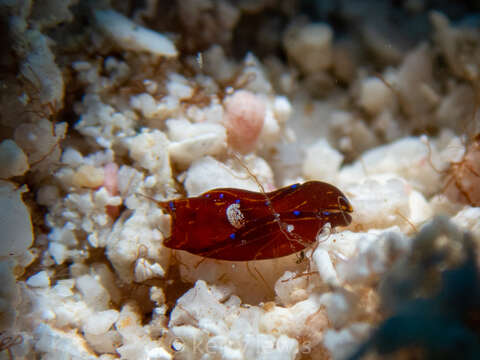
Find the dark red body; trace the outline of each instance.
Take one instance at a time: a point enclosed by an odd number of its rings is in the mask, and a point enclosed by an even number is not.
[[[325,182],[312,181],[302,184],[294,184],[269,193],[262,193],[230,188],[214,189],[197,197],[161,202],[160,206],[172,216],[171,236],[164,241],[164,245],[173,249],[183,250],[209,258],[237,261],[268,259],[285,256],[299,251],[315,241],[317,235],[326,223],[330,223],[332,227],[348,225],[351,221],[350,214],[353,210],[347,198],[335,187]]]

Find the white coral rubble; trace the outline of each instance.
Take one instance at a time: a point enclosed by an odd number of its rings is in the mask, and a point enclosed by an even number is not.
[[[359,67],[354,44],[337,42],[329,24],[293,21],[281,40],[291,65],[247,53],[242,61],[233,60],[221,45],[208,45],[207,50],[177,59],[179,53],[171,37],[146,28],[141,21],[154,19],[155,0],[134,15],[135,22],[113,10],[92,9],[95,23],[89,30],[97,53],[110,39],[121,54],[83,56],[70,63],[72,71],[59,67],[52,40],[40,31],[75,18],[69,8],[77,1],[68,1],[56,8],[54,0],[44,2],[51,16],[29,2],[5,5],[15,13],[11,23],[18,49],[20,74],[39,92],[39,103],[57,111],[64,99],[67,72],[83,87],[83,98],[72,107],[79,119],[68,134],[66,124],[45,116],[19,124],[0,142],[0,227],[3,231],[0,252],[0,329],[23,340],[10,349],[15,357],[26,358],[32,354],[50,359],[234,359],[345,359],[373,330],[380,315],[378,284],[396,259],[410,252],[413,234],[437,213],[448,212],[454,224],[480,237],[479,208],[452,203],[443,192],[446,173],[469,152],[461,138],[442,128],[434,138],[408,136],[415,125],[404,125],[412,119],[421,121],[418,129],[447,126],[451,119],[464,119],[475,98],[469,82],[475,75],[475,63],[467,56],[455,57],[450,49],[466,40],[474,49],[478,41],[471,33],[453,27],[440,13],[432,13],[436,45],[420,44],[401,59],[396,47],[389,50],[376,32],[365,32],[371,48],[385,60],[394,58],[399,64],[376,77],[369,68]],[[157,203],[184,196],[197,196],[213,188],[230,187],[268,193],[280,186],[312,179],[332,182],[344,192],[353,205],[352,222],[346,229],[326,224],[303,252],[277,259],[241,263],[207,259],[162,245],[170,235],[171,219]],[[269,1],[252,6],[247,0],[234,6],[222,1],[183,1],[178,13],[187,33],[203,22],[205,30],[228,29],[222,40],[230,40],[243,11],[260,11]],[[443,54],[450,70],[463,81],[434,73],[436,50]],[[26,194],[27,188],[4,180],[31,182],[36,193]],[[473,191],[477,174],[472,171],[463,190]],[[186,46],[198,46],[191,37],[172,35]],[[24,92],[20,99],[23,105],[37,101]],[[44,212],[47,231],[43,231],[40,218]],[[279,86],[291,96],[276,95]],[[29,198],[38,203],[29,209]]]

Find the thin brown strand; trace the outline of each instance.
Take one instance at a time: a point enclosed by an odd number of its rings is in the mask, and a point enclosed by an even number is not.
[[[263,186],[256,176],[253,173],[245,164],[237,153],[232,151],[232,153],[231,154],[240,165],[243,169],[244,168],[247,173],[252,177],[263,194],[265,195],[265,190]]]
[[[476,172],[470,164],[464,164],[465,168],[471,172],[473,174],[478,177],[480,177],[480,175],[477,171]]]
[[[253,82],[256,78],[256,74],[254,73],[250,73],[236,86],[239,88],[245,88],[249,83]]]
[[[430,142],[428,138],[429,137],[425,137],[426,141],[423,143],[426,145],[428,154],[427,159],[428,162],[432,169],[439,174],[441,174],[443,171],[436,168],[436,167],[433,163],[432,158],[432,154],[433,154]]]
[[[194,323],[198,323],[198,319],[189,311],[182,306],[182,305],[177,303],[176,307],[178,307],[183,311],[184,311],[185,315],[186,313],[188,317],[192,319]]]
[[[245,262],[248,273],[252,276],[252,278],[256,280],[256,281],[258,280],[254,273],[252,271],[249,266],[249,262],[247,262],[249,261]]]
[[[392,84],[387,81],[381,73],[376,73],[375,76],[376,77],[380,80],[381,80],[383,84],[389,88],[392,92],[393,94],[400,98],[401,96],[401,95],[398,91]]]
[[[470,205],[474,204],[473,203],[473,201],[468,193],[464,188],[462,184],[459,183],[459,179],[455,176],[455,184],[457,188],[460,192],[465,198]]]
[[[10,359],[13,359],[13,354],[11,350],[12,347],[21,344],[24,340],[22,335],[18,334],[16,335],[10,336],[5,336],[0,339],[0,351],[7,350]]]
[[[366,177],[370,177],[369,172],[362,157],[360,157],[359,160],[359,162]]]
[[[302,277],[307,276],[307,279],[309,276],[318,275],[319,275],[319,272],[317,271],[308,271],[308,272],[297,274],[288,279],[281,280],[282,284],[283,283],[297,279]]]
[[[148,248],[143,244],[142,244],[138,247],[137,252],[137,259],[142,258],[144,258],[148,256]]]
[[[57,146],[59,146],[62,139],[58,139],[55,143],[49,150],[46,154],[45,153],[42,157],[31,164],[30,165],[31,169],[32,168],[45,160],[53,153]]]
[[[335,229],[334,229],[329,222],[330,226],[330,227],[326,229],[325,230],[325,225],[328,223],[325,223],[319,231],[316,236],[316,244],[314,248],[315,251],[321,243],[328,241],[328,240],[333,233],[335,233]],[[320,241],[321,240],[317,240],[317,239],[322,232],[326,230],[328,233],[326,237]]]
[[[272,202],[261,183],[258,179],[252,172],[243,162],[238,155],[234,152],[232,152],[232,155],[237,161],[247,172],[254,180],[265,198],[265,204],[269,209],[272,215],[275,219],[274,221],[277,223],[280,231],[289,241],[290,248],[293,250],[293,246],[291,243],[295,241],[296,242],[305,247],[306,242],[298,236],[294,236],[294,239],[289,233],[285,231],[285,227],[289,225],[280,220],[274,208],[273,207]]]
[[[474,206],[475,203],[461,183],[461,178],[465,171],[470,171],[474,176],[480,177],[480,175],[471,165],[467,163],[467,157],[469,152],[473,150],[467,148],[461,160],[457,162],[452,162],[450,166],[449,172],[451,173],[450,178],[441,189],[441,192],[445,192],[454,181],[455,186],[458,191],[463,197],[467,203]],[[478,133],[476,136],[478,137]]]
[[[456,177],[455,174],[452,174],[450,177],[450,178],[443,186],[440,192],[442,193],[446,192],[447,188],[452,184],[452,182],[456,181]]]
[[[254,266],[253,267],[254,269],[257,274],[261,280],[270,291],[271,292],[274,294],[275,294],[274,290],[272,288],[265,279],[258,269]],[[245,262],[247,270],[252,277],[257,281],[258,281],[258,279],[252,271],[249,265],[249,261]]]
[[[273,295],[275,295],[274,289],[270,286],[258,269],[254,266],[253,267],[255,271]],[[247,268],[248,266],[248,261],[247,263]]]
[[[301,263],[306,259],[304,250],[301,250],[300,252],[296,254],[297,258],[296,263],[299,264]]]
[[[194,265],[195,270],[196,269],[208,258],[204,257],[199,261],[199,262]]]
[[[408,223],[416,234],[418,233],[418,230],[412,222],[404,215],[398,210],[396,210],[395,213],[397,215],[401,218],[407,223]]]
[[[457,190],[470,206],[478,205],[473,200],[461,182],[462,176],[465,176],[465,171],[470,171],[474,176],[480,177],[480,174],[466,161],[470,151],[475,151],[476,149],[472,150],[472,146],[478,146],[479,139],[480,135],[477,131],[476,127],[477,125],[475,121],[480,107],[480,90],[478,78],[473,79],[466,75],[466,77],[471,83],[474,93],[474,111],[472,112],[470,122],[464,125],[466,128],[467,124],[472,124],[475,128],[473,131],[478,133],[473,138],[473,144],[470,145],[463,143],[465,151],[460,161],[451,163],[449,171],[451,177],[442,188],[442,192],[446,191],[453,181]],[[467,133],[469,132],[465,131],[463,132]]]
[[[186,267],[184,268],[188,271],[190,271],[190,268],[183,262],[179,259],[177,255],[177,251],[173,250],[170,252],[170,256],[173,257],[174,261],[180,265],[181,266]]]
[[[342,215],[342,216],[347,224],[349,223],[347,216],[344,214],[346,213],[342,208],[341,202],[339,201],[343,198],[339,196],[337,196],[337,204],[340,211]],[[323,230],[323,227],[322,228]]]
[[[390,89],[397,99],[400,112],[404,115],[408,114],[410,112],[407,104],[404,100],[403,96],[398,89],[397,89],[389,82],[384,78],[382,74],[378,73],[374,75],[380,80],[381,80],[384,85]]]
[[[158,206],[163,207],[162,202],[155,199],[154,198],[144,194],[138,192],[134,194],[137,196],[140,196],[145,198],[153,202],[158,205]]]

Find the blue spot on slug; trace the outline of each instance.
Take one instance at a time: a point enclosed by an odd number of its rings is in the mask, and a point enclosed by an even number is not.
[[[293,213],[295,216],[299,216],[300,215],[300,211],[298,210],[294,210]]]

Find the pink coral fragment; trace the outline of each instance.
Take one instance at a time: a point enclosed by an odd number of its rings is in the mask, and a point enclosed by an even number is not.
[[[104,181],[103,185],[109,193],[109,194],[113,196],[117,195],[118,191],[118,170],[119,168],[117,164],[113,163],[109,163],[104,166]],[[106,211],[109,216],[114,219],[117,218],[120,212],[120,207],[116,206],[106,205]]]
[[[263,127],[266,111],[266,107],[264,101],[254,94],[248,91],[242,90],[238,90],[232,95],[226,98],[224,102],[225,108],[225,126],[227,130],[228,140],[233,149],[242,153],[248,153],[255,149],[258,138]]]
[[[104,166],[104,184],[103,184],[108,192],[113,196],[117,194],[118,192],[118,176],[117,178],[119,168],[117,164],[113,163],[109,163]]]

